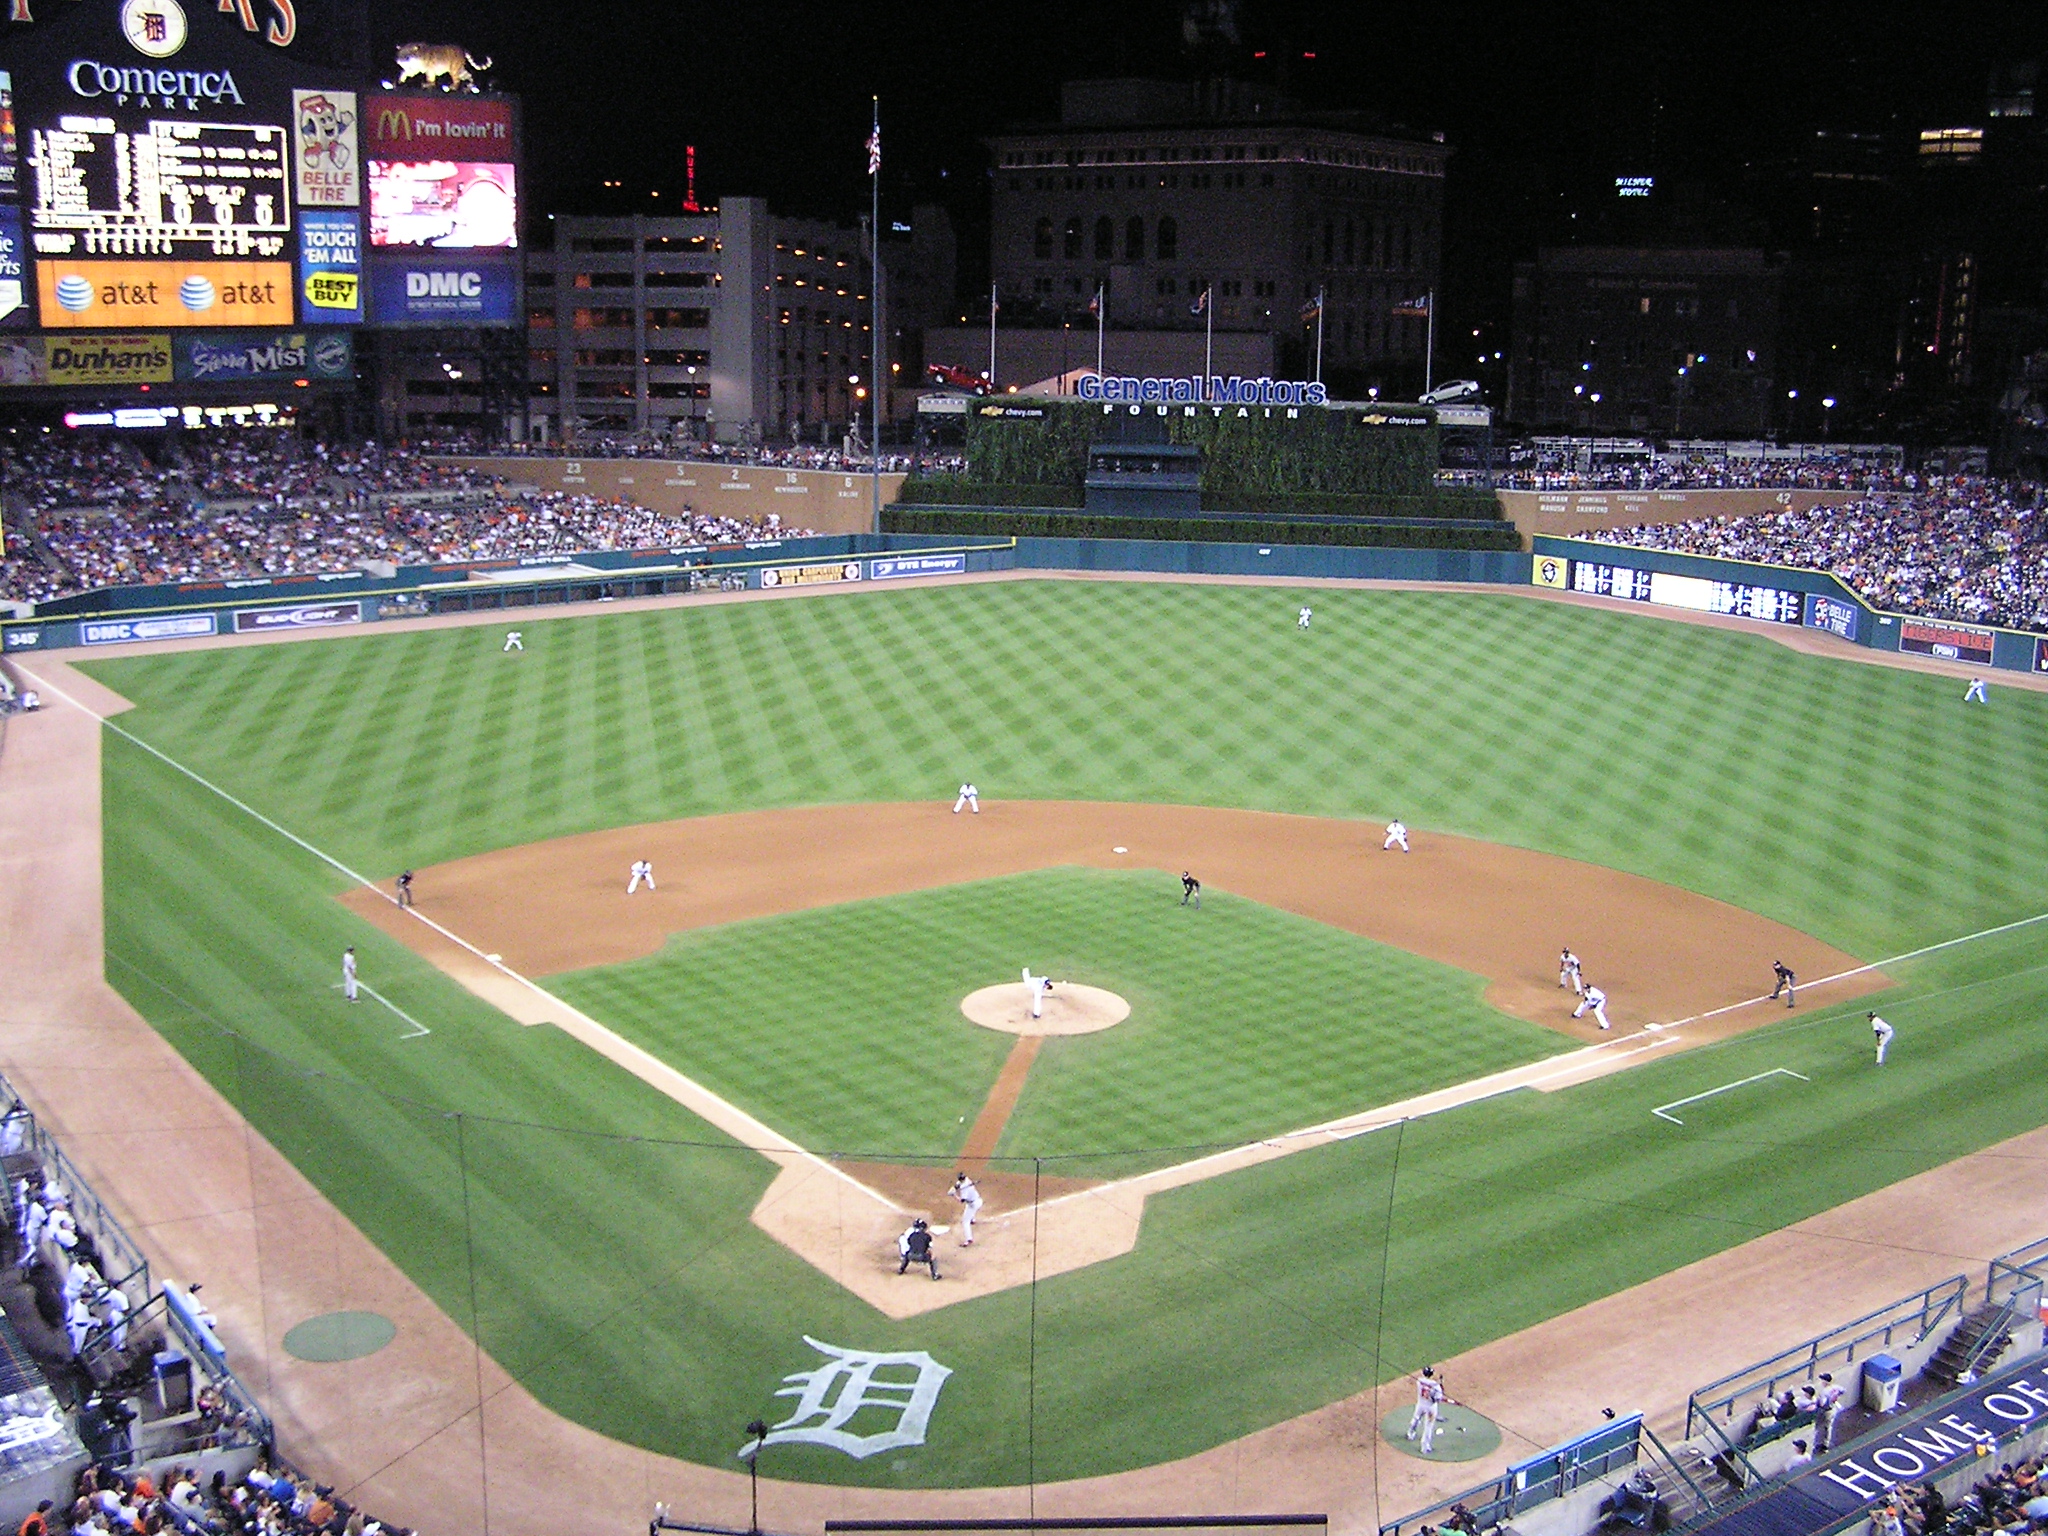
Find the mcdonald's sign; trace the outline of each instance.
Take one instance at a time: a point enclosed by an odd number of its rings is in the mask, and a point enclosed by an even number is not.
[[[515,138],[512,103],[501,99],[415,94],[384,93],[372,96],[363,118],[369,129],[369,159],[391,160],[512,161]]]

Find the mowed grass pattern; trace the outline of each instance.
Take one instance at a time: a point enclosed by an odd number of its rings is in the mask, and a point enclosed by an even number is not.
[[[1497,596],[1020,580],[1016,583],[522,622],[527,650],[501,656],[496,625],[92,663],[93,674],[144,706],[131,728],[371,874],[576,831],[749,807],[941,797],[969,776],[991,797],[1122,799],[1229,805],[1339,816],[1387,817],[1622,867],[1762,911],[1860,954],[1882,956],[2038,909],[2048,853],[2048,777],[2039,764],[2048,698],[1994,687],[1992,707],[1964,709],[1952,680],[1804,656],[1756,636]],[[1312,598],[1315,628],[1298,633],[1293,608]]]
[[[1127,1167],[1155,1164],[1197,1147],[1242,1142],[1438,1088],[1567,1048],[1564,1036],[1498,1013],[1482,1002],[1483,979],[1212,888],[1200,910],[1179,905],[1179,882],[1162,874],[1056,869],[679,935],[648,960],[549,978],[550,989],[812,1149],[852,1155],[949,1156],[958,1150],[1016,1037],[970,1024],[958,1009],[966,992],[1018,977],[1020,959],[1041,973],[1116,991],[1134,1006],[1131,1018],[1105,1033],[1046,1040],[998,1152],[1020,1158],[1128,1152]]]
[[[1084,1476],[1191,1453],[1486,1341],[2043,1123],[2038,1085],[2048,1064],[2048,923],[1901,965],[1882,1006],[1901,1034],[1880,1073],[1859,1006],[1803,1006],[1754,1034],[1553,1095],[1522,1093],[1180,1190],[1150,1202],[1139,1248],[1122,1260],[896,1325],[769,1242],[746,1218],[772,1168],[554,1030],[517,1028],[337,905],[333,872],[130,745],[106,744],[109,977],[360,1227],[549,1407],[621,1440],[731,1468],[735,1420],[786,1415],[781,1376],[819,1363],[799,1338],[930,1351],[954,1370],[923,1449],[857,1463],[828,1450],[778,1446],[777,1475],[877,1486],[951,1486]],[[1746,904],[1877,957],[2039,911],[2048,751],[2042,700],[1993,687],[1991,708],[1964,711],[1950,681],[1801,656],[1754,637],[1490,596],[1312,591],[1316,629],[1296,634],[1291,590],[1043,582],[539,622],[523,616],[528,653],[501,659],[495,628],[392,634],[90,665],[141,705],[120,722],[368,873],[611,823],[756,805],[945,795],[968,772],[991,794],[1152,798],[1406,819],[1626,867]],[[344,942],[363,950],[366,978],[436,1030],[407,1042],[392,1018],[334,1000],[335,961]],[[1812,1084],[1725,1096],[1685,1128],[1652,1119],[1649,1107],[1782,1065]],[[1072,1157],[1056,1172],[1114,1176],[1121,1159]]]

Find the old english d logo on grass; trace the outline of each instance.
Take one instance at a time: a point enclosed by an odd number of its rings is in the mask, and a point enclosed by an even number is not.
[[[836,1347],[806,1335],[803,1341],[829,1358],[817,1369],[789,1374],[774,1395],[798,1398],[796,1410],[763,1439],[737,1453],[744,1459],[763,1445],[800,1442],[824,1445],[861,1460],[885,1450],[922,1445],[941,1387],[952,1372],[924,1351],[874,1352]],[[864,1408],[897,1415],[894,1427],[876,1434],[854,1434],[845,1428]],[[880,1374],[885,1368],[895,1373],[885,1379]]]

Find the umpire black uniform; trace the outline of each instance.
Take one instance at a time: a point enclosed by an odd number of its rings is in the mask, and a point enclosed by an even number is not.
[[[910,1263],[917,1262],[927,1266],[934,1282],[940,1278],[930,1232],[925,1219],[919,1217],[899,1239],[898,1245],[900,1258],[898,1275],[905,1273]]]
[[[1773,968],[1776,979],[1776,984],[1770,997],[1774,1000],[1779,996],[1781,991],[1785,994],[1788,1009],[1794,1006],[1794,999],[1796,991],[1796,974],[1780,960],[1774,960]]]

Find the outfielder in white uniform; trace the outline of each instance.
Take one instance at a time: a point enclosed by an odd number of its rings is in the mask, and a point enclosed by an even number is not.
[[[1894,1028],[1873,1011],[1866,1015],[1873,1028],[1876,1051],[1875,1056],[1876,1064],[1881,1065],[1885,1062],[1887,1049],[1895,1034]]]
[[[635,860],[630,867],[630,877],[626,893],[631,896],[643,882],[652,893],[657,887],[652,871],[651,861],[643,860]]]
[[[1024,983],[1031,994],[1030,1012],[1033,1019],[1042,1017],[1042,1008],[1044,996],[1052,990],[1053,982],[1048,976],[1035,976],[1026,965],[1022,971]]]
[[[514,651],[523,651],[523,639],[521,631],[514,630],[507,633],[501,653],[508,653]]]
[[[978,788],[971,782],[965,782],[960,786],[953,811],[957,815],[964,807],[978,815]]]
[[[1426,1456],[1431,1452],[1442,1406],[1447,1399],[1441,1383],[1435,1376],[1433,1367],[1425,1367],[1417,1382],[1417,1399],[1406,1434],[1408,1440],[1417,1441],[1420,1452]]]
[[[1396,818],[1387,825],[1383,851],[1397,847],[1404,852],[1410,852],[1407,836],[1407,830],[1403,822]]]
[[[1561,952],[1559,988],[1570,986],[1576,993],[1584,993],[1580,959],[1566,946]]]
[[[1300,608],[1298,615],[1298,629],[1305,630],[1310,627],[1312,612],[1311,608],[1305,605]]]
[[[1589,1010],[1594,1014],[1600,1029],[1604,1031],[1610,1029],[1610,1024],[1604,1012],[1604,1004],[1607,996],[1602,989],[1589,983],[1585,985],[1579,1005],[1571,1016],[1576,1020]]]
[[[962,1246],[973,1246],[973,1226],[984,1201],[975,1185],[964,1170],[959,1172],[950,1192],[962,1205]]]
[[[1964,699],[1965,703],[1973,701],[1983,704],[1988,704],[1985,684],[1982,678],[1973,678],[1969,683]]]
[[[355,951],[352,945],[345,949],[342,961],[342,986],[345,999],[352,1003],[358,1000],[357,964]]]

